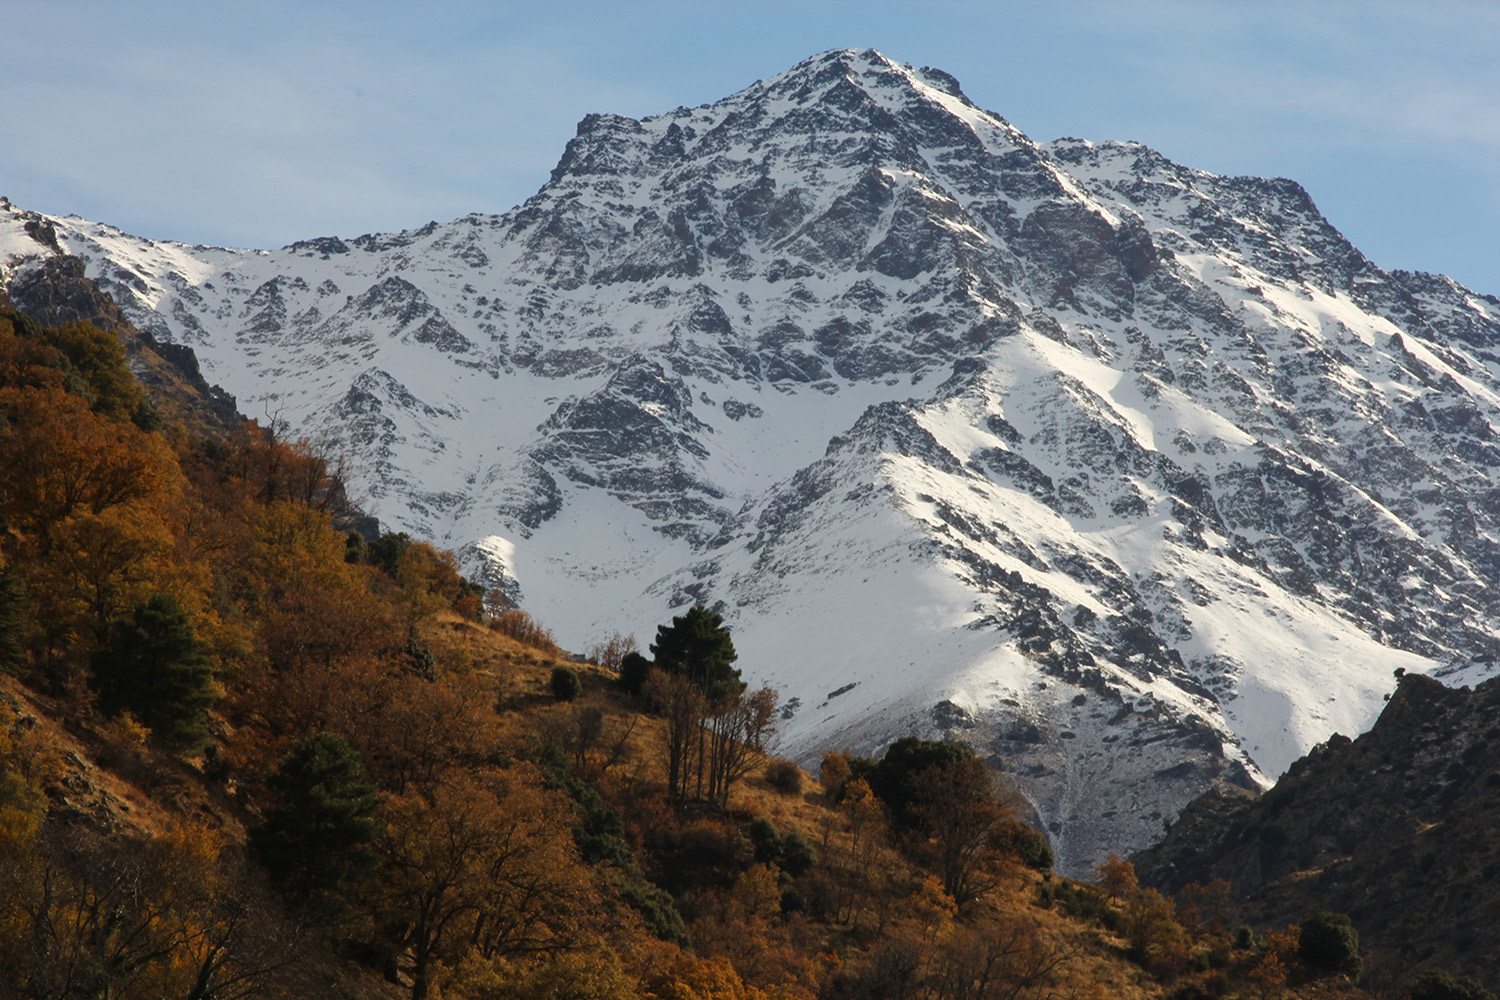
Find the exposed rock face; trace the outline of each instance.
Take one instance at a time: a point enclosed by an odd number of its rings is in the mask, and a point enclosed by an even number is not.
[[[45,326],[57,326],[71,322],[85,322],[119,335],[133,371],[146,387],[153,403],[179,420],[221,431],[235,427],[240,419],[234,397],[204,379],[194,351],[185,345],[161,342],[135,329],[108,294],[86,275],[86,261],[59,253],[22,272],[9,286],[10,301],[16,309]],[[44,231],[52,237],[42,243],[55,250],[55,231],[48,222]],[[41,224],[27,219],[25,231],[35,238]]]
[[[1246,918],[1263,925],[1301,920],[1311,912],[1328,909],[1350,913],[1365,946],[1405,965],[1436,967],[1479,976],[1492,986],[1500,984],[1500,857],[1494,832],[1500,820],[1500,678],[1471,690],[1448,688],[1430,678],[1407,674],[1372,729],[1355,740],[1336,734],[1293,765],[1273,789],[1257,799],[1211,794],[1190,804],[1163,843],[1133,857],[1142,879],[1173,892],[1190,882],[1229,879]]]
[[[827,52],[717,103],[644,120],[589,115],[539,194],[504,216],[474,215],[397,234],[309,240],[269,253],[153,243],[72,218],[44,220],[135,323],[160,341],[193,346],[208,372],[247,403],[351,450],[382,521],[453,547],[574,646],[649,627],[698,600],[724,612],[751,676],[784,692],[788,749],[807,758],[846,744],[868,751],[909,732],[971,740],[1020,776],[1066,871],[1084,870],[1107,851],[1146,845],[1204,787],[1257,786],[1337,728],[1356,733],[1372,721],[1396,667],[1474,679],[1496,669],[1500,598],[1500,302],[1434,276],[1383,272],[1361,257],[1291,181],[1220,177],[1180,166],[1137,144],[1034,141],[969,101],[947,73],[897,64],[874,52]],[[48,250],[15,225],[0,240],[19,282]]]

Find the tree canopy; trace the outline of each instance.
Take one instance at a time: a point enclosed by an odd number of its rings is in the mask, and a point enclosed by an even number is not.
[[[321,732],[298,743],[286,757],[269,784],[279,803],[266,814],[264,823],[250,831],[249,848],[290,902],[297,906],[325,912],[338,909],[340,893],[370,871],[375,861],[372,847],[378,828],[373,816],[377,800],[375,787],[367,781],[361,757],[341,737]]]
[[[684,676],[713,702],[737,696],[746,688],[738,670],[733,667],[737,655],[728,629],[724,625],[722,616],[698,604],[681,616],[675,616],[671,624],[658,626],[656,641],[650,647],[657,667],[665,672]]]
[[[92,655],[93,681],[102,711],[112,716],[127,711],[151,730],[153,740],[171,751],[187,753],[200,749],[208,738],[205,714],[212,702],[212,667],[186,613],[171,594],[157,594],[136,607],[131,620],[112,623],[105,641]]]

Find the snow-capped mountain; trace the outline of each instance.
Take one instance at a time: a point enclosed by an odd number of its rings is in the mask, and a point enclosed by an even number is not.
[[[783,692],[786,750],[805,759],[846,745],[868,753],[900,735],[950,735],[994,755],[1036,806],[1066,872],[1153,841],[1187,800],[1214,782],[1263,783],[1332,731],[1361,732],[1373,719],[1398,667],[1466,681],[1495,671],[1500,600],[1500,301],[1431,275],[1380,271],[1341,237],[1293,181],[1222,177],[1177,165],[1137,143],[1036,142],[966,98],[952,77],[864,50],[823,53],[717,103],[644,120],[587,116],[544,187],[519,208],[389,235],[312,239],[270,253],[151,242],[94,222],[0,209],[0,265],[15,276],[57,250],[78,256],[134,322],[159,340],[188,345],[248,414],[276,417],[355,456],[370,506],[386,525],[451,545],[573,647],[653,626],[700,600],[725,613],[748,677]]]

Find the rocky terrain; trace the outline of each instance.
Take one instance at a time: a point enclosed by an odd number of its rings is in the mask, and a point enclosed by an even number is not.
[[[249,415],[278,420],[354,457],[365,501],[385,524],[463,551],[469,567],[580,649],[620,631],[642,634],[695,601],[716,606],[733,628],[747,676],[783,692],[786,750],[809,761],[825,748],[875,749],[904,734],[943,734],[978,745],[1014,774],[1052,836],[1062,870],[1084,871],[1106,850],[1145,846],[1206,787],[1259,788],[1332,732],[1360,733],[1376,716],[1396,668],[1472,683],[1496,671],[1500,567],[1500,302],[1434,275],[1382,271],[1348,244],[1293,181],[1208,175],[1129,142],[1034,141],[969,100],[952,77],[861,50],[820,54],[719,102],[639,121],[609,114],[585,117],[545,186],[520,207],[398,233],[312,239],[268,252],[149,242],[97,223],[0,207],[0,267],[12,290],[65,254],[157,343],[188,346]]]
[[[1365,946],[1403,971],[1429,965],[1500,982],[1500,848],[1492,834],[1500,820],[1500,681],[1491,680],[1472,690],[1449,688],[1425,676],[1406,674],[1373,728],[1356,739],[1337,734],[1295,763],[1274,789],[1261,797],[1210,795],[1189,805],[1164,842],[1133,858],[1142,879],[1173,893],[1191,881],[1230,880],[1245,919],[1261,924],[1286,924],[1317,908],[1349,913]]]

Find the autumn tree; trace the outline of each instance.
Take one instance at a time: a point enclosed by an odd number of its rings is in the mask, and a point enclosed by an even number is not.
[[[1217,937],[1227,935],[1233,910],[1232,885],[1225,879],[1217,878],[1206,884],[1193,881],[1179,891],[1175,899],[1179,921],[1192,933],[1207,933]]]
[[[428,789],[390,798],[380,811],[385,830],[377,844],[381,870],[375,885],[376,906],[389,935],[388,946],[409,960],[413,1000],[426,998],[435,964],[441,959],[452,964],[472,950],[485,958],[550,954],[565,950],[573,943],[582,904],[589,896],[588,884],[573,852],[572,840],[548,796],[522,777],[503,775],[488,780],[453,774]]]
[[[901,836],[908,851],[917,857],[930,856],[941,875],[944,890],[960,903],[968,902],[993,887],[1006,859],[1004,824],[1012,819],[995,796],[989,771],[967,744],[906,738],[894,742],[872,775],[871,785],[889,810],[895,831]]]
[[[217,831],[189,822],[175,822],[143,847],[153,874],[153,886],[164,904],[160,918],[172,944],[147,978],[155,995],[180,997],[184,1000],[242,1000],[279,995],[275,983],[298,965],[306,948],[259,875],[248,867],[243,855]]]
[[[153,740],[174,753],[193,753],[207,741],[206,712],[213,701],[212,668],[188,618],[172,595],[158,594],[136,607],[131,621],[116,622],[92,657],[92,680],[102,711],[113,716],[127,710],[151,730]]]
[[[295,964],[300,950],[292,930],[252,874],[218,834],[193,824],[175,823],[148,840],[100,837],[96,832],[57,825],[44,826],[33,851],[0,854],[0,945],[0,996],[148,1000],[169,996],[192,1000],[238,1000],[277,995],[276,981]]]
[[[146,402],[140,386],[127,367],[124,349],[118,337],[112,332],[102,330],[88,322],[74,321],[41,331],[39,339],[59,352],[65,371],[79,394],[85,398],[96,413],[116,423],[136,420]]]
[[[767,686],[752,693],[736,692],[717,705],[712,705],[703,726],[702,751],[706,761],[707,781],[699,791],[721,807],[727,807],[731,786],[749,772],[759,757],[769,751],[777,730],[777,693]]]
[[[638,648],[635,634],[624,635],[615,630],[608,640],[593,645],[589,651],[589,659],[595,663],[617,673],[621,670],[622,659],[628,654],[636,652]]]
[[[137,508],[116,508],[97,514],[85,512],[69,517],[52,529],[47,553],[34,562],[29,587],[53,637],[70,636],[101,641],[110,623],[166,581],[171,538],[158,512]]]
[[[878,860],[887,829],[886,812],[864,777],[856,777],[848,780],[837,803],[838,814],[845,823],[848,834],[847,846],[836,852],[830,851],[831,860],[826,877],[830,880],[833,894],[829,908],[840,922],[854,920],[868,897],[878,889],[873,876],[879,867]]]
[[[1056,996],[1076,949],[1047,935],[1034,917],[1025,914],[983,913],[971,921],[954,927],[937,945],[926,976],[929,996],[936,1000],[1040,1000]]]
[[[86,829],[47,828],[32,858],[11,858],[0,870],[0,899],[7,920],[20,920],[29,930],[23,950],[4,956],[6,983],[0,994],[33,997],[106,997],[130,1000],[163,995],[154,988],[180,940],[170,915],[175,902],[170,877],[161,870],[159,855],[138,842],[121,839],[109,841]]]
[[[996,878],[995,868],[1000,859],[993,836],[1004,815],[991,790],[990,777],[982,762],[972,756],[960,761],[929,767],[920,772],[921,789],[910,804],[910,811],[916,820],[916,829],[930,840],[945,891],[960,904],[968,902],[994,886]]]
[[[36,550],[45,554],[56,526],[76,513],[99,515],[110,508],[151,501],[171,480],[174,462],[159,443],[129,424],[113,424],[91,413],[82,398],[56,391],[25,387],[0,391],[0,409],[9,425],[0,437],[0,513],[16,528],[33,538]]]
[[[663,717],[666,724],[666,752],[668,797],[678,803],[687,799],[692,785],[692,770],[690,764],[701,738],[701,724],[707,703],[705,695],[684,676],[654,669],[649,675],[643,688],[643,694]]]
[[[1140,885],[1132,863],[1111,853],[1094,869],[1096,885],[1119,905],[1120,930],[1128,943],[1130,954],[1137,962],[1160,971],[1174,974],[1180,971],[1186,960],[1191,941],[1177,917],[1177,908],[1155,889]]]
[[[284,423],[272,419],[265,427],[253,420],[245,422],[231,435],[221,463],[224,475],[238,484],[247,496],[263,506],[283,502],[293,503],[324,515],[339,529],[349,528],[362,514],[347,494],[349,473],[346,458],[306,439],[284,440]]]

